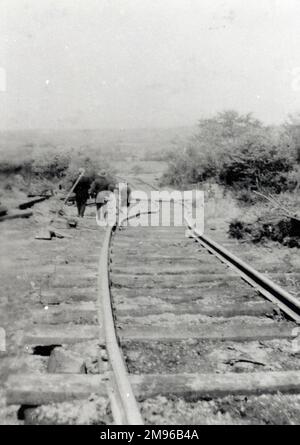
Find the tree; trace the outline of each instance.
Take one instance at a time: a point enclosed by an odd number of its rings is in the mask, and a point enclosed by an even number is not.
[[[198,126],[199,130],[194,139],[201,147],[218,148],[222,149],[225,146],[234,142],[242,136],[255,130],[262,128],[262,123],[258,120],[252,117],[251,113],[241,115],[237,112],[233,110],[227,110],[216,114],[213,118],[199,120]]]
[[[163,179],[165,183],[169,182],[174,185],[204,181],[209,178],[213,178],[217,181],[236,190],[241,189],[247,192],[252,189],[261,189],[266,188],[275,193],[293,188],[297,182],[291,173],[295,163],[295,153],[291,142],[291,138],[282,127],[267,127],[249,114],[241,115],[235,111],[229,110],[217,114],[211,118],[200,120],[198,127],[198,131],[184,150],[179,149],[169,157],[169,167]]]

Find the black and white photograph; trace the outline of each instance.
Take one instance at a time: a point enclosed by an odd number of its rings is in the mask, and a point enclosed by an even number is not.
[[[300,0],[0,0],[0,426],[14,426],[18,431],[59,430],[64,426],[82,426],[98,440],[201,440],[204,427],[300,425]]]

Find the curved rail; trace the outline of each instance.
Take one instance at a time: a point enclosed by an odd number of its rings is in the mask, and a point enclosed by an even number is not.
[[[109,273],[110,251],[110,243],[112,235],[118,224],[117,217],[114,224],[107,227],[101,251],[99,264],[98,281],[98,317],[100,321],[100,325],[103,329],[107,351],[112,372],[110,376],[111,389],[110,396],[112,411],[116,424],[123,425],[143,425],[143,420],[139,408],[132,389],[121,348],[119,346],[116,333],[113,314],[112,310]],[[120,226],[124,221],[138,217],[144,214],[148,214],[150,211],[140,212],[125,217],[118,222]]]
[[[111,303],[111,298],[109,280],[109,251],[112,232],[117,225],[107,228],[101,252],[99,265],[98,284],[98,300],[99,318],[103,327],[108,356],[112,372],[110,377],[110,381],[112,390],[110,396],[113,416],[117,424],[126,425],[136,425],[143,424],[143,421],[129,379],[122,352],[119,346],[116,335]]]
[[[99,305],[102,309],[102,314],[99,314],[100,320],[102,320],[106,342],[107,350],[112,370],[110,378],[110,382],[112,386],[111,401],[112,409],[114,418],[118,424],[144,424],[132,389],[122,353],[116,335],[111,304],[111,299],[109,281],[109,250],[112,233],[117,225],[117,221],[113,227],[108,227],[106,233],[102,249],[99,267]],[[230,252],[225,248],[205,235],[198,231],[187,217],[184,218],[187,226],[191,231],[194,238],[204,247],[216,256],[223,262],[238,272],[241,277],[256,289],[264,296],[275,304],[290,317],[298,323],[300,323],[300,302],[288,292]],[[138,178],[140,182],[157,190],[156,187]],[[139,216],[142,212],[132,215],[128,218]]]

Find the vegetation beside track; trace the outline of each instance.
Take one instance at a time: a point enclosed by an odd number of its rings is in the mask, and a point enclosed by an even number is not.
[[[242,115],[234,111],[224,111],[208,119],[200,120],[197,132],[185,146],[179,145],[165,157],[168,163],[168,167],[161,179],[161,184],[182,188],[193,186],[204,189],[210,188],[209,184],[218,184],[224,191],[224,199],[235,200],[240,208],[240,214],[235,216],[229,227],[230,236],[245,239],[256,242],[262,242],[266,239],[276,241],[292,247],[300,245],[300,234],[299,227],[294,218],[299,218],[300,156],[299,116],[290,117],[289,121],[277,127],[266,126],[250,114]],[[276,195],[277,204],[266,201]],[[250,222],[244,216],[251,211],[252,217]]]

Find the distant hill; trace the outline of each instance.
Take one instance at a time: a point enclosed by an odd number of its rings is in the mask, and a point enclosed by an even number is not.
[[[98,150],[102,152],[134,154],[141,157],[150,152],[163,152],[169,149],[174,145],[174,141],[179,141],[184,144],[191,136],[195,131],[195,127],[177,127],[174,128],[122,129],[92,130],[34,130],[4,131],[0,132],[0,153],[7,153],[11,151],[22,150],[29,151],[39,149],[59,148],[61,150],[73,148],[76,149],[86,149]]]

